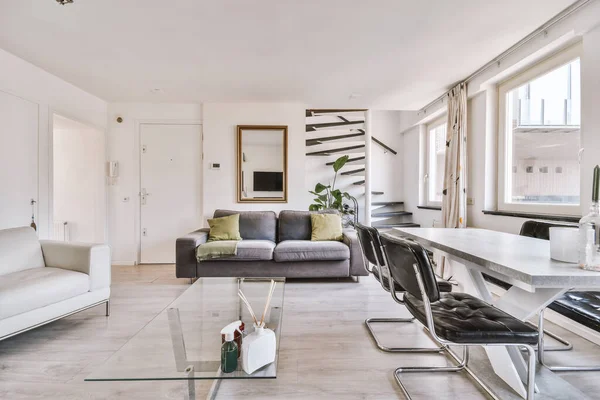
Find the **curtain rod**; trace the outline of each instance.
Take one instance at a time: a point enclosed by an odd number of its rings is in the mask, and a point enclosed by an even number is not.
[[[547,35],[547,30],[553,26],[595,0],[580,0],[568,7],[552,18],[515,44],[478,69],[460,82],[467,83],[477,76],[479,75],[492,66],[500,63],[504,59],[532,40],[542,34]],[[418,114],[425,112],[428,108],[438,102],[442,100],[448,95],[452,89],[446,91],[441,95],[423,107],[418,112]],[[455,83],[452,87],[456,87]]]

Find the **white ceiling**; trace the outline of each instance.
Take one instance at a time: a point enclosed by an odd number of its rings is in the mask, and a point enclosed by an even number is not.
[[[314,107],[374,107],[394,109],[413,109],[422,106],[523,37],[569,5],[573,0],[305,0],[75,0],[74,4],[61,6],[54,0],[0,0],[0,47],[108,101],[192,102],[211,101],[299,101]],[[153,87],[163,89],[164,93],[152,94]],[[351,100],[352,93],[361,95]]]

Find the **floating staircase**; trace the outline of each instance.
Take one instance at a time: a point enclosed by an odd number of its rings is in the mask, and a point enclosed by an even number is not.
[[[396,227],[418,227],[421,226],[412,222],[412,212],[404,211],[404,203],[400,201],[392,201],[388,202],[373,202],[371,210],[372,226],[381,229],[390,229]]]
[[[308,109],[306,113],[306,156],[328,158],[323,167],[332,166],[337,158],[344,155],[350,155],[349,160],[339,173],[336,188],[348,192],[355,197],[364,205],[366,171],[365,166],[365,110],[323,109]],[[419,226],[411,222],[412,213],[403,210],[403,202],[395,201],[388,202],[372,202],[372,210],[373,226],[384,228],[389,228],[399,226]],[[377,132],[371,137],[373,144],[382,147],[385,152],[395,156],[398,152],[375,137]],[[374,196],[381,196],[385,194],[382,188],[374,188],[369,195]]]

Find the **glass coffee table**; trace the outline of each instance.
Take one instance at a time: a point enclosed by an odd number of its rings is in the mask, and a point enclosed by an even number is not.
[[[195,399],[195,380],[214,380],[208,398],[214,399],[222,379],[276,379],[283,309],[285,278],[200,278],[188,289],[133,337],[98,369],[88,376],[84,381],[127,381],[182,380],[186,386],[185,400]],[[264,309],[270,285],[271,279],[277,282],[265,320],[266,326],[275,332],[277,345],[275,361],[252,374],[247,374],[242,370],[240,357],[237,370],[231,373],[223,373],[220,367],[221,329],[230,323],[240,319],[244,322],[248,333],[253,331],[251,315],[237,294],[238,288],[242,290],[259,319]]]

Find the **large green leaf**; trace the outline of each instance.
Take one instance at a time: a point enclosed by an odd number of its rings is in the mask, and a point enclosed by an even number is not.
[[[311,204],[309,207],[309,211],[317,211],[322,208],[322,207],[316,204]]]
[[[342,195],[341,191],[336,189],[337,190],[332,191],[331,194],[336,200],[336,202],[342,202]]]
[[[324,190],[325,190],[330,187],[328,186],[326,186],[320,183],[317,183],[314,190],[316,193],[320,193]]]
[[[336,160],[333,165],[333,168],[336,173],[348,162],[349,158],[349,156],[348,155],[344,155]]]

